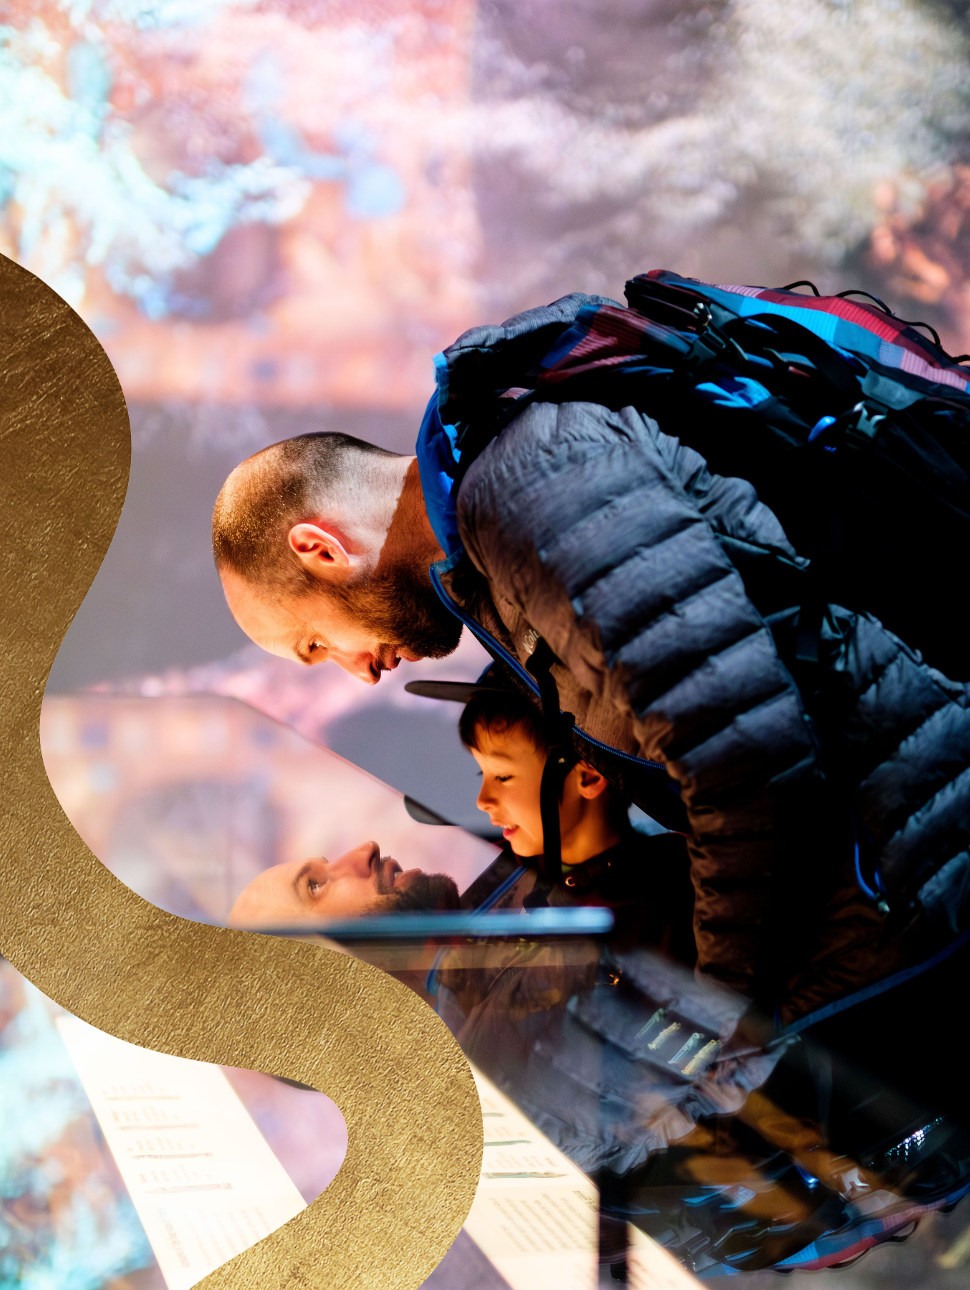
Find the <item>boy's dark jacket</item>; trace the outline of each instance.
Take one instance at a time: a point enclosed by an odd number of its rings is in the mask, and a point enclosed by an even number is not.
[[[879,873],[894,917],[905,923],[915,913],[932,942],[964,929],[970,910],[970,719],[968,687],[941,676],[872,617],[830,604],[824,617],[819,666],[805,679],[793,655],[806,565],[748,482],[711,475],[701,457],[632,406],[615,411],[599,404],[531,402],[468,466],[454,503],[454,529],[436,574],[451,603],[524,666],[541,636],[560,662],[554,669],[563,709],[574,713],[579,729],[622,753],[663,764],[678,790],[689,830],[699,967],[793,1016],[884,974],[898,963],[875,905],[857,885],[856,840],[865,874]],[[569,322],[590,297],[572,296],[494,327],[472,329],[442,355],[449,398],[461,397],[462,383],[501,390],[536,361],[536,335],[549,324]],[[447,428],[426,420],[418,446],[423,488],[436,532],[447,526]],[[649,812],[657,814],[657,788],[639,792],[631,763],[613,762],[613,777]]]

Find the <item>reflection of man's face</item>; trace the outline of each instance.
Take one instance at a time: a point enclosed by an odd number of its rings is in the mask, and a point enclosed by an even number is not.
[[[354,917],[366,914],[377,905],[380,896],[405,889],[424,874],[418,868],[404,872],[395,860],[381,857],[378,843],[369,840],[331,862],[322,857],[277,865],[264,871],[242,892],[230,912],[229,924],[236,927],[260,927],[287,926],[309,920]]]

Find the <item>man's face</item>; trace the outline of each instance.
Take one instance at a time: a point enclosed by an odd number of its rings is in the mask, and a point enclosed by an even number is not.
[[[321,584],[320,591],[306,596],[270,596],[230,571],[223,572],[222,581],[227,603],[238,625],[251,640],[270,653],[309,665],[330,660],[367,684],[377,684],[383,672],[393,670],[402,659],[411,663],[427,657],[440,658],[452,653],[457,646],[462,623],[440,603],[428,578],[402,568],[392,573],[373,575],[355,585]]]
[[[381,857],[378,843],[369,840],[333,861],[320,857],[275,866],[261,873],[239,896],[230,914],[229,923],[235,927],[261,927],[288,926],[311,920],[356,917],[369,913],[382,894],[405,889],[423,874],[418,868],[404,872],[395,860]]]
[[[477,799],[478,808],[487,813],[493,826],[502,828],[503,836],[515,854],[524,857],[541,855],[543,851],[543,834],[540,804],[540,789],[545,759],[520,727],[513,726],[500,732],[493,732],[481,726],[476,732],[477,747],[471,750],[482,774],[482,786]]]

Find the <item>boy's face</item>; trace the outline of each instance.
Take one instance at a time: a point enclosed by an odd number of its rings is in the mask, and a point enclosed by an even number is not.
[[[477,748],[471,750],[482,772],[482,786],[477,799],[478,808],[487,813],[492,824],[502,828],[504,837],[516,855],[526,857],[541,855],[543,850],[543,836],[540,805],[540,787],[546,755],[538,751],[521,727],[513,726],[498,732],[479,727],[476,733]]]

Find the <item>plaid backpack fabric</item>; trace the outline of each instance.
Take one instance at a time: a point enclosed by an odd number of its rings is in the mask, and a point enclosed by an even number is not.
[[[626,283],[627,309],[592,298],[556,336],[545,332],[528,370],[506,373],[516,383],[471,408],[442,408],[442,418],[455,423],[459,467],[455,493],[471,460],[529,402],[591,401],[615,408],[632,406],[657,420],[662,430],[699,452],[715,473],[748,479],[779,519],[797,552],[811,560],[813,593],[802,607],[798,657],[811,660],[825,602],[872,613],[954,680],[970,676],[970,652],[957,630],[960,572],[970,548],[970,372],[932,340],[882,306],[840,297],[807,296],[792,289],[709,285],[665,271],[652,271]]]

